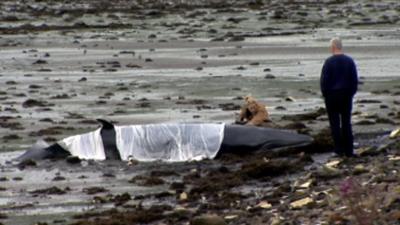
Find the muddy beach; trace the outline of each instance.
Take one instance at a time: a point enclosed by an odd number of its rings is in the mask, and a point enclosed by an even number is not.
[[[400,145],[398,138],[389,138],[389,133],[400,126],[399,21],[400,3],[396,1],[325,1],[318,3],[311,1],[210,1],[176,2],[117,1],[107,5],[105,1],[70,1],[4,1],[0,5],[0,224],[296,224],[357,224],[357,218],[347,198],[363,203],[366,218],[379,224],[399,224],[399,184]],[[107,119],[119,125],[167,122],[218,122],[233,123],[242,103],[242,97],[250,93],[266,105],[273,121],[280,126],[313,136],[316,140],[311,146],[274,152],[259,152],[253,155],[226,155],[215,160],[182,163],[100,162],[75,159],[31,161],[19,165],[11,161],[39,139],[52,143],[62,138],[98,128],[97,118]],[[322,64],[328,54],[328,41],[333,35],[344,38],[345,49],[357,62],[361,83],[354,101],[353,126],[360,158],[337,159],[330,153],[331,141],[327,132],[328,123],[319,89],[319,77]],[[343,191],[343,185],[352,189],[351,195]]]

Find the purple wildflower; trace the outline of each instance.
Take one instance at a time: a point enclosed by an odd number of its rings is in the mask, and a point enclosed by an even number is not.
[[[345,197],[350,195],[353,191],[354,186],[354,182],[352,178],[350,177],[347,178],[343,181],[341,182],[340,187],[340,191],[341,195]]]

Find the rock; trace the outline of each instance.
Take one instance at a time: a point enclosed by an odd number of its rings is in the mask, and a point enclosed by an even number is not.
[[[154,186],[161,185],[165,184],[165,181],[162,179],[158,177],[148,177],[140,175],[133,177],[130,181],[129,179],[129,183],[134,183],[138,185],[145,186]]]
[[[13,177],[12,180],[15,181],[21,181],[24,179],[21,177]]]
[[[248,163],[243,164],[240,173],[244,176],[254,179],[261,179],[267,177],[272,177],[296,171],[302,170],[305,164],[299,160],[301,159],[292,160],[288,159],[278,159],[270,160],[260,159],[258,160],[254,160]]]
[[[112,198],[112,200],[115,204],[115,205],[119,206],[117,205],[122,205],[132,199],[130,194],[128,193],[124,193],[122,194],[116,195],[116,196]]]
[[[10,134],[8,135],[3,136],[3,138],[2,139],[6,141],[9,140],[15,140],[23,138],[18,135],[14,134]]]
[[[224,217],[224,219],[229,221],[232,220],[236,219],[240,216],[236,215],[228,215]]]
[[[2,213],[0,213],[0,219],[7,219],[8,217],[6,214]],[[1,222],[0,224],[2,224]]]
[[[286,115],[282,117],[282,119],[296,121],[313,120],[314,120],[321,116],[325,114],[326,112],[325,108],[319,107],[316,111],[303,114],[290,115]]]
[[[181,191],[185,189],[185,184],[180,182],[173,182],[170,186],[169,188],[173,190],[180,191]]]
[[[6,85],[16,85],[17,83],[18,82],[12,81],[6,81]]]
[[[307,197],[293,202],[291,204],[290,202],[290,207],[294,209],[297,209],[308,206],[314,203],[314,201],[311,197]]]
[[[118,70],[113,68],[109,68],[102,71],[106,72],[117,72]]]
[[[18,166],[19,169],[24,169],[26,167],[36,167],[37,165],[37,164],[34,160],[30,159],[26,159],[28,160],[25,160],[19,163]]]
[[[32,191],[31,191],[28,193],[35,194],[42,194],[53,195],[51,194],[57,195],[61,195],[66,194],[66,190],[63,190],[55,186],[52,187],[44,189],[40,189]]]
[[[290,102],[295,102],[296,101],[293,97],[289,96],[285,98],[285,101]]]
[[[379,100],[362,99],[360,100],[358,100],[357,103],[364,104],[372,104],[381,103],[381,101]]]
[[[248,20],[248,18],[241,17],[233,18],[235,17],[231,17],[226,20],[226,21],[235,23],[237,24],[243,21]]]
[[[40,101],[33,99],[29,99],[25,101],[22,104],[22,105],[24,108],[37,107],[45,107],[49,105],[44,101]]]
[[[393,139],[395,138],[399,138],[400,136],[400,128],[394,130],[390,133],[389,137]]]
[[[325,179],[329,179],[338,177],[342,175],[342,172],[339,170],[335,168],[327,166],[324,165],[323,167],[314,173],[314,176],[317,178]]]
[[[139,164],[139,161],[135,159],[132,157],[128,157],[128,161],[127,165],[130,166],[134,166]]]
[[[150,34],[148,37],[149,39],[153,39],[158,37],[154,34]]]
[[[75,156],[69,156],[66,158],[66,162],[70,164],[77,164],[81,162],[80,158]]]
[[[290,123],[284,126],[283,128],[287,129],[296,130],[304,130],[308,129],[307,127],[304,123],[298,122],[293,122],[291,123]]]
[[[210,42],[221,42],[225,40],[224,37],[218,37],[211,39]]]
[[[261,64],[258,62],[253,62],[248,65],[255,66],[259,66]]]
[[[338,166],[342,161],[340,160],[335,160],[331,161],[325,164],[325,166],[333,168]]]
[[[365,168],[363,164],[358,164],[354,167],[353,172],[354,173],[352,174],[357,175],[368,172],[368,169]]]
[[[394,221],[399,221],[400,219],[400,210],[396,210],[390,213],[390,219],[392,219]]]
[[[377,118],[375,121],[375,123],[387,124],[391,124],[393,125],[396,123],[392,120],[387,118]]]
[[[52,70],[51,69],[43,68],[36,71],[41,72],[51,72]]]
[[[31,86],[30,84],[28,88],[33,89],[40,89],[43,87],[39,85],[32,84]]]
[[[178,176],[180,175],[176,172],[172,170],[153,170],[155,171],[151,171],[150,176],[164,177],[173,176]]]
[[[360,148],[356,149],[356,154],[360,156],[373,156],[379,154],[378,149],[377,147],[363,147],[365,148]]]
[[[377,123],[375,121],[367,120],[361,120],[357,122],[356,121],[355,125],[374,125]]]
[[[400,161],[400,156],[389,156],[388,159],[390,161]]]
[[[108,190],[103,187],[87,187],[89,188],[84,188],[83,191],[84,192],[89,195],[91,195],[103,192],[107,192]]]
[[[261,201],[258,205],[257,203],[257,207],[264,209],[268,209],[272,208],[272,206],[269,202],[265,201]]]
[[[281,225],[283,221],[282,222],[282,218],[278,215],[270,219],[270,225]]]
[[[380,109],[386,109],[390,107],[386,105],[380,105]]]
[[[276,77],[275,76],[271,74],[267,74],[267,76],[266,74],[264,78],[267,79],[275,79]]]
[[[47,64],[47,61],[43,60],[39,60],[41,59],[38,60],[33,63],[33,65],[42,64]]]
[[[187,220],[185,221],[191,220],[189,219],[193,217],[194,210],[190,209],[186,209],[186,208],[181,206],[177,206],[169,216],[170,217],[175,218],[179,218],[179,220]],[[187,224],[189,223],[184,223]],[[161,224],[163,224],[162,222]]]
[[[57,176],[53,178],[52,181],[61,181],[66,180],[66,178],[61,176]]]
[[[223,218],[219,216],[215,215],[203,215],[193,218],[191,222],[190,221],[190,225],[227,225],[227,224]]]
[[[315,180],[311,179],[307,181],[306,182],[299,185],[298,188],[305,189],[309,189],[310,187],[314,182],[314,181]]]
[[[227,111],[240,110],[241,106],[239,105],[233,104],[235,103],[221,103],[223,104],[219,104],[219,106],[223,111]]]
[[[182,201],[186,201],[188,198],[188,194],[186,192],[182,192],[179,196],[179,200]]]
[[[230,38],[227,40],[230,42],[242,41],[246,40],[246,38],[242,36],[234,36]]]
[[[130,63],[125,66],[128,68],[143,68],[141,66],[136,64]]]

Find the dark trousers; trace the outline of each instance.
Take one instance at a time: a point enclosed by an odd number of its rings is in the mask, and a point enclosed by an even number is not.
[[[349,156],[353,155],[353,137],[351,121],[351,117],[353,97],[354,96],[342,93],[332,93],[325,96],[325,101],[326,109],[328,114],[331,131],[335,146],[334,152],[340,155],[344,155]]]

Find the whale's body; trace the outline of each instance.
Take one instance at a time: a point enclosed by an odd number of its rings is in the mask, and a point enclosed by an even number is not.
[[[291,131],[269,128],[239,125],[192,123],[158,124],[146,125],[116,126],[104,120],[99,120],[103,127],[93,132],[69,137],[57,143],[49,146],[44,143],[39,142],[34,145],[23,154],[16,159],[22,161],[30,159],[35,160],[50,158],[62,158],[72,155],[87,159],[108,160],[126,160],[130,157],[140,161],[150,161],[154,160],[171,161],[183,161],[198,160],[206,158],[212,158],[225,153],[237,153],[244,154],[259,150],[266,150],[289,147],[307,145],[312,142],[312,137],[305,135],[296,133]]]

